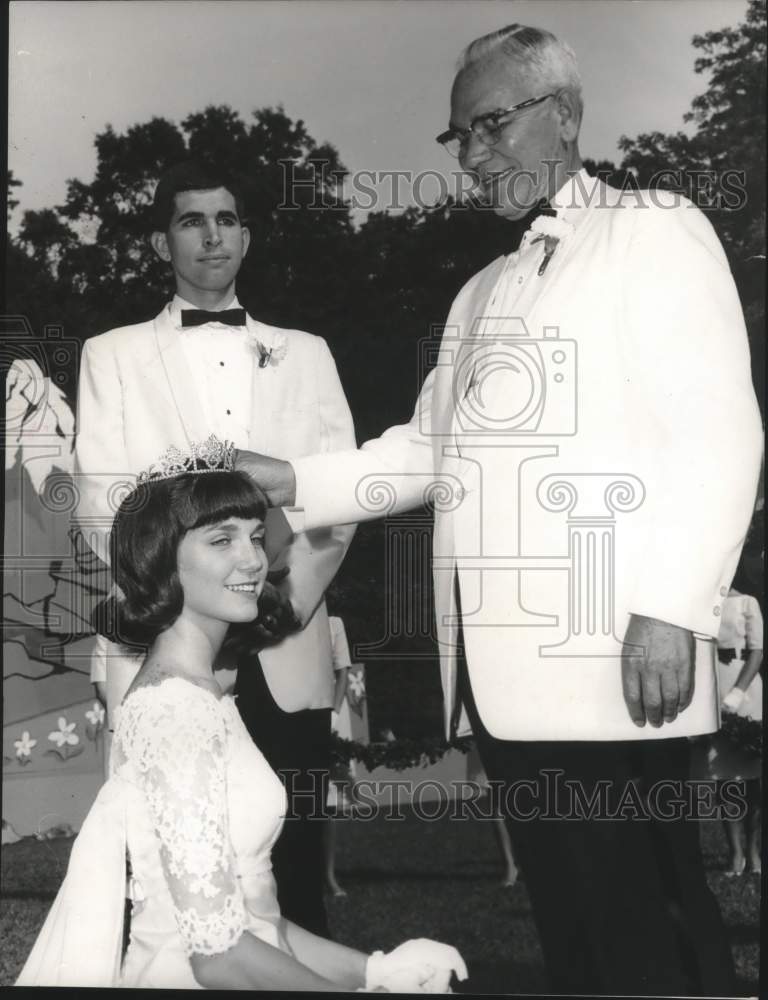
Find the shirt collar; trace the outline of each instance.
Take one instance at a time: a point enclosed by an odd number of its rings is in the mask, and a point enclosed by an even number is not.
[[[590,176],[584,167],[571,174],[550,201],[550,205],[557,211],[557,217],[575,225],[582,216],[585,209],[594,203],[596,189],[600,182],[598,178]]]
[[[172,300],[167,307],[170,320],[176,329],[196,329],[193,327],[183,328],[182,325],[181,313],[182,309],[194,309],[198,308],[177,294],[175,294]],[[222,307],[223,309],[240,308],[240,304],[235,294],[230,302]]]

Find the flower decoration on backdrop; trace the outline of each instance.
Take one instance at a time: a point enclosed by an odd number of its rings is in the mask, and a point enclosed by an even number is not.
[[[19,764],[25,765],[31,762],[31,751],[37,744],[37,740],[30,737],[29,731],[24,730],[19,740],[14,741],[15,753],[16,759]]]
[[[358,716],[363,717],[363,707],[366,697],[366,692],[364,674],[364,668],[360,667],[355,669],[350,669],[347,676],[347,699],[351,710],[355,711]]]
[[[65,717],[61,716],[58,720],[58,729],[48,733],[48,740],[56,744],[55,748],[49,748],[45,754],[57,754],[62,760],[66,760],[82,752],[83,748],[80,744],[80,738],[74,731],[76,727],[76,722],[68,723]]]
[[[96,740],[99,733],[103,728],[105,713],[104,708],[99,701],[94,701],[92,708],[84,713],[87,722],[86,731],[87,737],[92,740]]]

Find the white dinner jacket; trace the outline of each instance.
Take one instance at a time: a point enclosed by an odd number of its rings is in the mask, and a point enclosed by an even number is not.
[[[116,505],[124,493],[120,483],[134,484],[136,473],[149,467],[170,444],[185,449],[188,441],[203,441],[210,433],[183,350],[180,331],[173,327],[167,305],[154,320],[113,330],[85,342],[78,388],[77,481],[80,496],[77,517],[93,549],[106,559],[106,541]],[[277,329],[247,317],[247,330],[267,348],[278,347],[279,363],[260,368],[254,351],[250,399],[251,415],[247,441],[235,441],[235,446],[285,458],[355,447],[353,422],[332,356],[323,339],[301,331]],[[259,654],[270,689],[281,708],[287,711],[332,706],[334,684],[328,624],[323,595],[341,563],[354,531],[349,526],[294,535],[282,511],[268,512],[267,549],[271,565],[287,565],[291,571],[281,586],[291,597],[306,628]]]
[[[687,200],[661,192],[624,195],[581,172],[557,194],[558,217],[570,225],[541,276],[544,245],[527,234],[518,253],[494,261],[465,284],[449,314],[436,366],[426,379],[412,420],[353,452],[296,460],[297,504],[304,508],[306,526],[364,519],[414,506],[428,496],[435,502],[434,587],[447,733],[453,711],[457,622],[454,580],[458,579],[467,662],[477,706],[486,728],[498,738],[530,740],[652,739],[712,732],[719,724],[713,640],[753,509],[761,452],[761,433],[740,303],[722,248],[707,218]],[[623,699],[619,654],[630,613],[657,618],[697,633],[694,701],[674,723],[640,729],[631,722]],[[386,479],[395,498],[385,512],[374,502],[385,494],[371,487]]]

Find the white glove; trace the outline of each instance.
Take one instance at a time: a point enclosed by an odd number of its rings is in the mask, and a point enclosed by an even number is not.
[[[389,992],[416,993],[449,993],[451,975],[454,971],[460,981],[468,977],[466,966],[460,954],[454,947],[428,939],[412,939],[402,944],[389,953],[375,952],[368,959],[366,967],[366,991],[382,986]]]
[[[744,701],[745,693],[746,692],[739,688],[734,687],[725,697],[722,701],[722,707],[736,713]]]

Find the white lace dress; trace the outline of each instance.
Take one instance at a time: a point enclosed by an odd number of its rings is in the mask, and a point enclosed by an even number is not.
[[[284,788],[246,732],[231,696],[221,697],[182,678],[173,677],[129,693],[116,715],[110,778],[97,799],[73,848],[68,874],[17,985],[108,985],[152,988],[199,988],[191,970],[190,954],[212,955],[226,951],[247,931],[274,946],[291,952],[283,934],[270,858],[271,849],[280,832],[286,807]],[[133,900],[129,946],[121,967],[119,942],[125,893],[124,860],[126,847],[132,869],[131,896]]]

